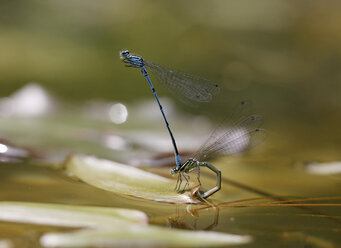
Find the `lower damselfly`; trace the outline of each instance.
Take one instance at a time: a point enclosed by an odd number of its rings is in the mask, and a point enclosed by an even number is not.
[[[176,182],[175,190],[179,192],[183,192],[189,184],[189,174],[195,170],[197,170],[197,178],[200,185],[200,167],[206,167],[211,170],[216,174],[216,186],[200,194],[200,197],[204,199],[207,198],[221,189],[221,171],[208,162],[204,162],[214,157],[226,155],[236,154],[250,149],[264,140],[266,136],[266,131],[260,128],[264,119],[259,115],[250,115],[250,102],[243,101],[237,105],[231,114],[226,117],[218,127],[214,130],[206,141],[194,155],[179,167],[176,167],[171,170],[171,174],[174,175],[178,174],[177,184]],[[182,190],[181,185],[185,178],[186,183]]]

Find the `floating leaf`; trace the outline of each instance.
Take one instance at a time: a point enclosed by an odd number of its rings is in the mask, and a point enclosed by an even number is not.
[[[128,195],[156,201],[174,203],[196,203],[200,202],[192,197],[193,192],[197,190],[199,185],[191,180],[187,190],[183,194],[179,194],[174,191],[176,181],[133,167],[108,160],[103,159],[99,159],[93,156],[76,155],[72,155],[65,163],[66,170],[85,182],[93,186],[116,193]]]
[[[253,239],[249,236],[245,235],[238,235],[204,231],[193,231],[170,229],[159,226],[141,226],[134,225],[130,226],[117,226],[111,229],[83,230],[65,233],[49,233],[42,236],[40,242],[43,247],[132,247],[136,246],[141,247],[209,247],[235,245],[248,243]]]
[[[341,172],[341,162],[339,161],[335,161],[333,162],[328,162],[322,163],[314,162],[306,164],[306,170],[308,173],[322,175],[331,175],[340,174]]]
[[[13,247],[12,243],[8,240],[2,239],[4,240],[0,239],[0,248],[12,248]]]
[[[141,211],[117,208],[96,207],[80,206],[75,206],[59,204],[31,203],[23,202],[0,202],[0,220],[4,221],[36,224],[56,226],[75,227],[98,227],[120,225],[127,223],[140,224],[146,224],[148,220],[147,216]]]
[[[86,247],[90,246],[101,247],[117,247],[138,245],[144,247],[161,246],[184,247],[211,247],[225,245],[230,245],[243,244],[251,241],[251,237],[223,233],[200,231],[191,231],[171,229],[160,226],[147,225],[147,218],[144,213],[136,210],[121,209],[117,208],[93,207],[76,206],[57,204],[34,203],[20,202],[0,202],[0,220],[5,221],[44,225],[70,227],[84,227],[85,229],[70,232],[58,233],[48,233],[43,235],[40,240],[42,246],[47,247]]]

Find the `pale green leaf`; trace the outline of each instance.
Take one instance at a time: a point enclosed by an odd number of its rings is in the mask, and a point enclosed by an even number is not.
[[[83,181],[93,186],[115,193],[129,195],[137,197],[156,201],[174,203],[196,203],[199,201],[192,197],[193,191],[197,190],[197,184],[191,180],[186,192],[182,194],[177,193],[173,190],[176,184],[176,180],[169,179],[137,168],[112,161],[98,158],[92,156],[76,155],[72,155],[65,163],[66,170]]]
[[[246,235],[237,235],[206,231],[192,231],[171,229],[159,226],[142,226],[133,225],[129,226],[119,226],[110,229],[88,230],[83,230],[65,233],[49,233],[42,236],[40,240],[42,246],[45,247],[132,247],[136,246],[141,247],[209,247],[233,245],[243,244],[251,242],[252,238]]]
[[[56,226],[75,227],[98,227],[120,225],[128,223],[139,224],[146,224],[148,220],[147,216],[143,212],[135,210],[116,208],[99,207],[79,206],[75,206],[59,204],[33,203],[20,202],[0,202],[0,220],[2,221],[26,223],[35,224]]]

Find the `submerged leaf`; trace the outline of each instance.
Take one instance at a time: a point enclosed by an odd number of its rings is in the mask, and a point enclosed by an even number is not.
[[[49,233],[42,236],[40,240],[42,246],[45,247],[124,247],[132,247],[136,246],[141,247],[209,247],[233,245],[243,244],[251,242],[252,238],[246,235],[238,235],[204,231],[191,231],[171,229],[158,226],[142,226],[133,225],[129,226],[117,227],[111,229],[83,230],[65,233]]]
[[[193,191],[197,190],[198,186],[195,182],[191,181],[187,189],[183,194],[179,194],[174,191],[176,181],[133,167],[108,160],[96,158],[92,156],[76,155],[72,155],[65,163],[66,170],[85,182],[93,186],[116,193],[128,195],[156,201],[174,203],[196,203],[200,202],[192,197]]]
[[[146,224],[148,221],[148,217],[142,211],[135,210],[116,208],[99,207],[77,206],[58,204],[35,203],[19,202],[0,202],[0,220],[2,221],[26,223],[55,226],[76,227],[98,227],[118,225],[122,225],[126,223],[133,224]]]

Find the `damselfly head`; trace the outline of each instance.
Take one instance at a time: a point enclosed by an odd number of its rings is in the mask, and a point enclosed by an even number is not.
[[[170,175],[174,175],[178,173],[179,173],[180,169],[180,167],[174,167],[176,168],[172,168],[170,173],[172,174]]]
[[[120,51],[120,58],[123,59],[127,57],[130,53],[129,54],[129,50],[124,50]]]

